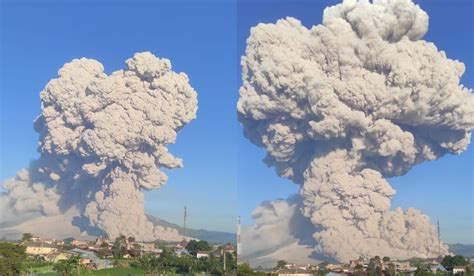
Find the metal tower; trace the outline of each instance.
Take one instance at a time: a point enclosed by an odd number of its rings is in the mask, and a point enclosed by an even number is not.
[[[184,221],[183,225],[184,233],[184,237],[186,237],[186,227],[187,211],[186,206],[184,206]]]
[[[237,237],[237,262],[238,264],[241,260],[242,249],[241,238],[241,218],[242,217],[238,216],[238,220]]]
[[[441,256],[441,252],[440,241],[440,225],[438,220],[437,223],[437,230],[438,234],[437,232],[438,236],[438,254],[439,252],[438,256]]]

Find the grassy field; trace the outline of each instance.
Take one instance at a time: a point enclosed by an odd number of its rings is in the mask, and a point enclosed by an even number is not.
[[[131,268],[112,268],[108,269],[96,270],[91,270],[81,271],[80,274],[82,276],[90,276],[88,275],[95,276],[95,275],[102,276],[116,276],[114,275],[121,276],[143,276],[144,274],[143,270]],[[43,273],[40,273],[36,275],[47,276],[53,276],[59,275],[58,273],[54,272],[47,272]]]
[[[111,269],[93,270],[81,271],[80,276],[134,276],[143,276],[144,274],[143,270],[132,268],[109,268]],[[47,276],[55,276],[59,275],[58,273],[54,272],[47,272],[43,273],[40,273],[36,275]],[[177,275],[175,276],[181,275],[185,275],[183,274],[172,274],[165,274],[167,275]],[[204,274],[194,274],[197,275],[206,275]]]
[[[32,272],[37,273],[41,275],[43,275],[45,273],[52,272],[54,273],[53,269],[53,265],[48,265],[46,266],[30,268],[29,267],[28,272]],[[54,275],[56,275],[55,273]]]

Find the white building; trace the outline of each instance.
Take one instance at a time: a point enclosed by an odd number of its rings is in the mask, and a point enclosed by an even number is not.
[[[453,274],[462,273],[464,274],[466,271],[466,267],[464,266],[457,266],[453,267]]]
[[[209,252],[205,251],[199,251],[196,256],[198,259],[201,258],[209,258],[210,254]]]

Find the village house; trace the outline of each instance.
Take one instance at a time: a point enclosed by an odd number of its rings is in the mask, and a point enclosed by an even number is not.
[[[153,253],[157,252],[157,250],[161,253],[161,249],[157,249],[155,248],[155,244],[153,243],[136,243],[136,244],[140,249],[142,252],[147,253]]]
[[[79,258],[79,263],[84,266],[87,266],[91,264],[92,263],[92,259],[88,258],[82,258],[82,256],[80,260]]]
[[[57,248],[49,244],[45,244],[41,242],[28,242],[25,244],[26,248],[26,254],[33,255],[47,255],[57,251]]]
[[[175,249],[174,251],[177,256],[180,257],[184,255],[189,255],[189,251],[184,248],[180,248],[182,249]]]
[[[351,260],[349,263],[349,267],[354,268],[359,265],[363,266],[364,264],[363,260],[359,260],[360,259],[356,260]]]
[[[454,275],[455,274],[464,274],[466,271],[466,266],[454,266],[452,271]]]
[[[430,270],[434,273],[441,272],[445,272],[447,271],[444,266],[443,266],[440,264],[431,264],[430,266]]]
[[[56,263],[61,260],[65,260],[69,258],[72,255],[67,253],[61,252],[56,252],[49,254],[45,256],[44,255],[45,261]]]
[[[343,271],[343,265],[341,264],[330,264],[326,265],[325,269],[330,270],[328,271],[341,272]]]
[[[308,266],[310,265],[302,264],[289,263],[285,265],[285,268],[291,270],[304,270],[304,271],[308,270]]]
[[[76,247],[88,247],[88,241],[78,240],[75,239],[71,241],[70,244]]]
[[[313,275],[312,273],[305,270],[291,269],[289,269],[285,268],[278,271],[278,275],[281,276],[309,276]]]
[[[231,244],[226,244],[225,247],[225,251],[228,253],[233,254],[231,253],[235,252],[235,247]]]
[[[100,237],[96,238],[95,243],[95,244],[100,246],[105,243],[108,244],[109,242],[107,238]]]
[[[295,264],[291,263],[285,265],[285,268],[278,270],[278,275],[281,276],[306,276],[313,275],[313,274],[309,269],[309,265],[299,264]]]
[[[209,258],[210,254],[210,252],[206,251],[198,251],[196,255],[196,256],[198,259],[203,258]]]

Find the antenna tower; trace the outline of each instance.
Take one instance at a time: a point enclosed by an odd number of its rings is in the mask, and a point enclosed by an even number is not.
[[[440,225],[438,220],[437,222],[437,230],[438,234],[437,232],[438,236],[438,252],[439,252],[438,256],[441,256],[440,238]]]
[[[242,217],[238,216],[238,221],[237,238],[237,262],[241,261],[242,248],[241,239],[241,218]]]
[[[184,237],[186,237],[186,229],[187,231],[186,227],[187,211],[186,206],[184,206],[184,221],[183,225],[184,233]]]

